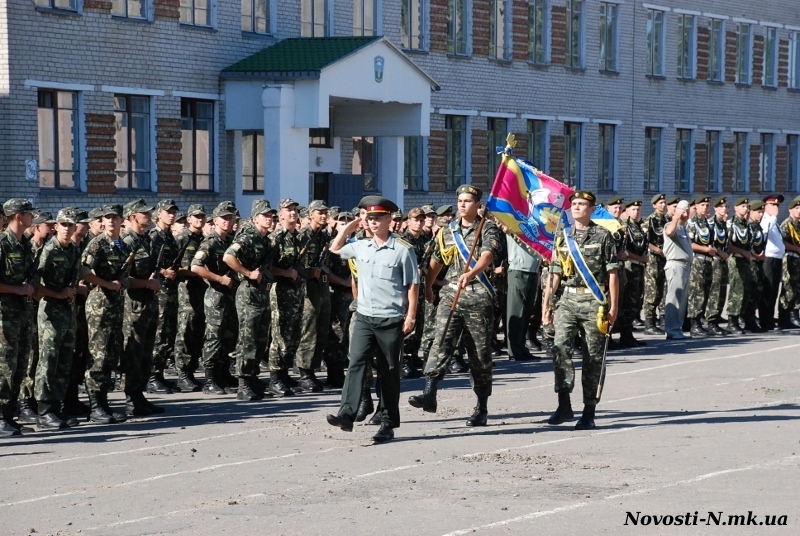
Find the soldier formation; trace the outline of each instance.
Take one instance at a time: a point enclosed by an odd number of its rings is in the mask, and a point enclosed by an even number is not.
[[[80,417],[104,425],[165,412],[145,395],[201,391],[207,394],[235,394],[240,401],[287,397],[345,385],[356,313],[379,303],[396,266],[370,265],[369,257],[357,257],[352,242],[376,240],[367,221],[395,204],[372,196],[348,212],[315,199],[306,207],[284,198],[275,209],[264,199],[254,200],[250,219],[241,219],[234,204],[225,200],[208,213],[202,205],[190,205],[185,213],[169,198],[151,207],[142,199],[85,210],[67,206],[53,215],[38,210],[23,198],[4,202],[0,243],[0,437],[18,436],[31,423],[53,431],[77,425]],[[466,184],[457,190],[457,206],[425,206],[391,214],[389,241],[409,254],[416,266],[416,301],[404,315],[396,368],[378,345],[358,348],[365,364],[338,413],[328,421],[345,430],[374,413],[369,422],[382,427],[375,441],[390,440],[399,422],[395,378],[427,378],[423,393],[410,397],[409,405],[431,413],[437,411],[437,391],[445,374],[469,371],[477,402],[467,426],[486,426],[492,385],[492,360],[508,345],[510,359],[535,359],[531,349],[544,347],[554,361],[558,408],[548,421],[556,426],[573,417],[569,396],[574,386],[573,349],[583,348],[583,414],[576,427],[594,428],[594,409],[601,394],[606,345],[629,348],[646,345],[633,332],[663,336],[668,277],[665,234],[681,199],[658,194],[651,199],[654,212],[643,220],[641,200],[610,199],[605,205],[621,224],[615,234],[589,220],[597,198],[591,192],[578,191],[571,197],[575,227],[557,238],[553,262],[542,262],[493,218],[480,213],[482,191]],[[722,336],[800,327],[800,195],[789,202],[789,217],[776,221],[784,196],[771,194],[762,200],[736,199],[730,214],[728,198],[701,196],[691,202],[685,228],[692,248],[684,330],[666,333],[667,338]],[[125,392],[125,408],[111,409],[107,396],[113,389]],[[605,339],[611,324],[620,335],[618,341]],[[373,381],[378,392],[377,409],[371,396]],[[370,330],[382,315],[372,310]],[[356,333],[359,346],[363,341],[363,321]],[[315,375],[322,369],[328,373],[324,382]],[[167,370],[177,375],[176,382],[165,378]],[[80,401],[81,390],[88,396],[89,406]],[[194,377],[202,367],[204,382]]]

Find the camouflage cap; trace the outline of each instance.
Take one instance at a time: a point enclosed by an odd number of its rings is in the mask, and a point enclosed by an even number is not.
[[[482,191],[478,188],[471,185],[462,185],[457,188],[456,192],[457,196],[465,193],[473,195],[477,200],[480,200],[482,196]]]
[[[175,220],[174,221],[178,223],[186,221],[187,217],[186,213],[181,212],[177,212],[175,216]]]
[[[100,210],[101,214],[100,215],[101,217],[110,216],[114,216],[123,217],[123,213],[124,213],[122,205],[118,204],[108,204],[103,206]]]
[[[271,206],[267,199],[255,199],[252,204],[251,214],[252,218],[258,215],[276,212]]]
[[[752,211],[763,211],[765,206],[765,202],[758,200],[754,200],[756,201],[752,201],[749,205],[749,209]]]
[[[337,215],[336,217],[337,221],[350,221],[354,219],[354,215],[350,212],[346,211],[340,211]]]
[[[425,218],[426,216],[426,212],[425,214],[424,208],[412,208],[408,213],[408,219]]]
[[[307,218],[308,216],[308,211],[307,207],[300,206],[299,208],[298,206],[298,214],[300,218]]]
[[[152,212],[154,207],[148,205],[143,198],[139,198],[124,205],[123,210],[123,217],[128,219],[131,215],[139,213]]]
[[[79,222],[78,214],[79,210],[74,207],[65,207],[58,212],[55,221],[58,223],[75,224]]]
[[[158,210],[168,210],[172,209],[179,210],[178,205],[171,199],[163,199],[157,203],[156,208]]]
[[[448,214],[453,212],[453,210],[454,210],[452,205],[441,205],[436,211],[437,216],[444,216]]]
[[[336,218],[339,213],[340,211],[341,213],[341,207],[337,206],[332,206],[328,208],[328,216],[331,217]]]
[[[657,194],[655,194],[651,199],[651,204],[655,205],[657,203],[662,200],[666,200],[666,198],[665,194],[661,193]]]
[[[33,213],[37,210],[28,199],[22,198],[13,198],[3,202],[3,210],[7,217],[22,213],[28,212]]]
[[[89,211],[88,216],[89,220],[92,221],[96,220],[102,217],[103,215],[103,207],[95,207]]]
[[[223,217],[231,215],[237,215],[237,210],[233,202],[229,201],[223,201],[214,209],[212,213],[212,217]]]
[[[75,209],[75,216],[77,219],[77,223],[88,223],[92,221],[92,220],[89,216],[87,211],[83,209],[71,207],[66,207]],[[58,220],[58,215],[56,219]]]
[[[317,211],[328,211],[329,208],[324,201],[320,200],[313,200],[308,207],[308,212]]]
[[[188,207],[187,216],[204,216],[208,213],[202,204],[193,204]]]
[[[424,215],[432,214],[436,214],[436,210],[433,205],[429,204],[428,204],[421,206],[421,209]]]
[[[52,213],[45,211],[39,211],[34,214],[34,218],[32,223],[35,225],[42,224],[54,223],[57,221],[53,217]]]
[[[699,195],[694,201],[695,204],[708,203],[712,202],[710,196],[703,194]]]
[[[278,207],[279,209],[288,208],[292,206],[299,206],[299,203],[296,202],[290,198],[285,198],[280,200]]]

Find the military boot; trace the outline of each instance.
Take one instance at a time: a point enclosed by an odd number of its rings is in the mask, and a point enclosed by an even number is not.
[[[65,402],[61,401],[55,405],[53,410],[60,419],[65,422],[68,428],[72,428],[78,426],[79,422],[77,418],[66,413],[65,409],[66,407]],[[54,410],[58,407],[58,411]]]
[[[548,420],[548,424],[555,425],[561,424],[567,420],[574,417],[574,413],[571,406],[570,394],[567,389],[563,389],[558,392],[558,406],[555,412],[550,417]]]
[[[654,320],[647,320],[645,323],[645,328],[642,333],[649,335],[664,336],[665,332],[657,326]]]
[[[486,396],[478,396],[478,402],[470,418],[466,422],[466,427],[474,427],[485,426],[487,425],[488,411],[487,407],[488,397]]]
[[[268,388],[268,383],[262,380],[254,374],[248,378],[248,385],[259,397],[263,397]]]
[[[238,378],[238,385],[237,400],[244,401],[254,401],[259,400],[260,397],[254,392],[250,386],[247,378]]]
[[[117,422],[114,418],[110,411],[107,410],[104,403],[102,402],[102,398],[105,393],[89,393],[89,398],[91,410],[88,419],[92,422],[103,424],[111,424]]]
[[[621,330],[620,343],[621,348],[637,348],[642,346],[646,346],[646,342],[642,341],[638,341],[634,336],[631,328],[626,328]]]
[[[200,381],[196,379],[194,375],[194,371],[188,368],[185,371],[186,377],[190,383],[191,383],[198,387],[198,391],[202,389],[203,385]]]
[[[720,327],[716,321],[709,321],[707,331],[712,336],[724,337],[731,334],[729,332]]]
[[[789,313],[789,321],[790,325],[796,328],[800,328],[800,311],[796,310],[794,310]]]
[[[173,392],[171,388],[166,385],[163,381],[163,376],[159,374],[151,374],[146,386],[146,390],[148,393],[163,394],[172,394]]]
[[[700,319],[691,319],[691,326],[690,333],[692,338],[696,338],[700,339],[708,337],[708,333],[703,327]]]
[[[592,405],[584,405],[582,416],[576,424],[575,428],[578,430],[591,430],[595,428],[595,424],[594,420],[595,416],[595,410],[596,406]]]
[[[218,395],[225,394],[225,390],[217,383],[214,367],[210,367],[205,369],[205,373],[206,381],[201,391],[205,394],[213,394]]]
[[[32,400],[28,398],[24,397],[18,400],[19,415],[18,419],[20,423],[33,424],[38,424],[38,416],[36,412],[33,408]]]
[[[409,397],[408,402],[412,407],[419,408],[426,412],[435,413],[437,409],[437,402],[436,395],[438,388],[439,379],[433,376],[426,376],[426,384],[422,394]]]
[[[52,411],[53,407],[48,401],[39,401],[38,406],[38,416],[37,423],[40,428],[54,430],[67,429],[67,424],[62,420]]]
[[[270,383],[267,392],[274,397],[294,396],[294,392],[285,384],[279,371],[272,371],[270,374]]]
[[[408,355],[403,355],[403,363],[401,373],[401,378],[406,379],[414,379],[422,377],[422,372],[416,368],[412,356]]]
[[[750,313],[744,317],[744,330],[749,331],[752,333],[762,333],[767,331],[760,325],[756,318],[754,313]],[[730,325],[729,325],[728,329],[731,330]]]
[[[320,392],[324,389],[320,381],[317,379],[313,370],[307,369],[300,369],[300,380],[298,386],[304,392]]]
[[[362,394],[360,400],[355,419],[356,422],[361,422],[365,420],[367,416],[371,414],[375,411],[369,385],[367,385],[362,390]]]
[[[727,329],[730,334],[737,335],[741,335],[745,333],[740,324],[740,320],[738,315],[729,315]]]
[[[183,369],[178,372],[178,379],[176,385],[180,392],[196,392],[201,390],[201,388],[190,380],[187,373]]]
[[[344,384],[345,376],[343,368],[339,363],[334,364],[330,363],[327,368],[327,376],[324,384],[329,388],[342,388]]]
[[[228,362],[226,360],[215,367],[215,377],[217,381],[217,385],[224,390],[224,394],[236,394],[238,391],[238,379],[231,374]]]
[[[156,405],[146,398],[142,392],[136,392],[135,397],[139,399],[140,403],[142,404],[150,410],[152,414],[163,414],[167,411],[162,407]]]
[[[126,397],[125,409],[127,417],[145,417],[150,416],[153,414],[147,406],[143,404],[141,399],[133,394],[127,394]]]
[[[2,418],[0,418],[0,438],[12,437],[21,435],[20,431],[15,424],[13,420],[13,412],[14,414],[13,406],[9,404],[3,404],[0,408],[2,412]]]

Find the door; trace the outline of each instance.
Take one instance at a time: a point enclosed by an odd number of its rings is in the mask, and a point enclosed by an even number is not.
[[[343,210],[348,211],[357,206],[363,195],[363,175],[341,174],[330,174],[327,187],[328,196],[327,200],[329,206],[339,206]]]

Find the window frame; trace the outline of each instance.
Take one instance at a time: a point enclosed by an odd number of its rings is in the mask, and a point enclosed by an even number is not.
[[[685,128],[676,128],[675,157],[675,190],[681,192],[692,192],[694,187],[693,158],[693,130]],[[685,134],[688,139],[682,138]]]
[[[37,174],[37,184],[40,190],[47,191],[80,191],[82,187],[83,170],[84,168],[82,136],[83,126],[82,115],[82,93],[78,91],[64,90],[53,88],[37,88]],[[44,171],[53,173],[53,187],[42,186],[42,157],[39,120],[38,113],[39,109],[46,109],[53,110],[53,121],[49,139],[52,144],[54,169],[44,169]],[[73,131],[72,135],[73,169],[60,169],[60,149],[62,145],[59,135],[60,131],[58,116],[59,110],[72,110],[72,119]],[[60,92],[72,95],[74,99],[74,108],[61,108],[58,104],[58,99]],[[73,176],[73,186],[65,187],[61,186],[61,172],[70,172]],[[43,94],[50,94],[53,106],[49,108],[41,106]]]
[[[273,17],[272,8],[273,0],[265,0],[265,31],[258,31],[257,27],[256,6],[260,0],[241,0],[241,31],[244,33],[262,36],[267,35],[272,35],[276,32],[273,27]],[[245,28],[245,17],[244,8],[245,4],[248,4],[250,8],[250,24],[249,28]]]
[[[188,187],[183,184],[187,174],[182,168],[181,173],[181,183],[184,191],[201,192],[211,192],[215,191],[216,181],[216,176],[217,148],[216,144],[217,126],[217,102],[212,100],[183,97],[181,100],[181,131],[184,132],[183,121],[188,118],[192,120],[192,168],[191,175],[192,187]],[[197,147],[197,104],[210,104],[212,112],[210,118],[201,118],[210,120],[211,127],[208,137],[209,142],[208,181],[209,184],[207,189],[201,189],[197,187],[197,164],[198,160]],[[192,116],[184,116],[183,111],[184,103],[189,103],[192,112]],[[181,155],[183,161],[183,145]]]
[[[317,22],[317,11],[316,0],[300,0],[300,24],[301,28],[300,37],[326,37],[331,35],[331,17],[330,13],[333,0],[322,0],[322,23]],[[310,21],[303,20],[303,11],[306,6],[311,10],[310,15]],[[321,34],[317,34],[317,28],[321,26]]]
[[[131,94],[114,94],[115,102],[114,106],[115,122],[117,113],[124,113],[127,117],[127,130],[126,137],[127,141],[126,156],[127,169],[115,169],[115,183],[118,190],[152,191],[154,174],[152,168],[153,149],[152,145],[153,123],[152,107],[153,101],[151,96]],[[145,170],[135,169],[134,163],[132,145],[133,120],[134,116],[146,116],[148,122],[146,136],[148,143],[147,152],[145,160],[149,167]],[[133,99],[140,99],[146,102],[147,113],[133,111]],[[134,178],[140,174],[147,174],[147,186],[136,186]],[[116,99],[124,99],[126,110],[117,109]],[[120,172],[127,173],[127,184],[120,185]],[[115,138],[115,150],[118,154],[117,140]]]
[[[800,90],[800,31],[794,31],[789,33],[788,47],[789,45],[788,56],[787,83],[787,88],[795,90]]]
[[[147,21],[152,20],[150,16],[151,11],[150,6],[151,0],[140,0],[142,11],[142,16],[130,15],[129,3],[130,4],[132,0],[112,0],[111,15],[116,18],[122,18],[140,21]],[[120,4],[125,7],[123,12],[115,12],[115,4]]]
[[[759,183],[761,192],[772,192],[775,190],[776,176],[776,146],[774,133],[760,133],[760,140],[759,163]],[[769,141],[769,147],[767,147],[767,141]]]
[[[207,20],[206,24],[201,24],[197,22],[197,12],[199,11],[196,5],[197,0],[180,0],[179,7],[179,24],[201,28],[214,28],[216,23],[215,17],[216,5],[216,0],[207,0],[207,6],[205,10],[199,10],[207,12]],[[191,20],[184,19],[184,15],[187,11],[191,13]],[[188,6],[183,6],[184,2],[188,4]]]
[[[771,27],[766,27],[764,37],[764,52],[762,72],[762,85],[765,87],[776,88],[778,84],[778,63],[780,36],[779,28]],[[771,40],[769,35],[774,33],[774,36]]]
[[[752,58],[753,36],[753,24],[740,22],[737,25],[737,41],[735,71],[735,83],[741,85],[751,85],[752,81]],[[746,28],[747,32],[743,34],[742,30]],[[743,70],[746,65],[746,71]]]
[[[598,190],[603,191],[616,191],[617,185],[617,125],[610,123],[598,123],[598,161],[597,178]],[[607,169],[611,172],[607,177],[604,172]],[[606,150],[608,144],[610,147]]]
[[[584,150],[584,123],[564,121],[564,136],[565,140],[564,147],[564,183],[574,188],[578,188],[582,187],[584,168],[583,162]],[[571,165],[572,155],[573,152],[578,152],[575,161],[577,169],[573,170]],[[573,126],[577,128],[578,137],[574,137],[570,130]],[[574,138],[577,147],[574,150],[571,143]]]
[[[401,16],[400,41],[401,47],[405,50],[411,50],[428,51],[428,45],[429,7],[429,0],[401,0]],[[404,12],[412,13],[415,2],[419,7],[419,18],[418,22],[419,28],[419,34],[416,38],[418,41],[418,46],[413,46],[415,37],[412,32],[414,17],[409,17],[404,22]]]
[[[496,148],[499,146],[505,147],[506,138],[510,130],[510,122],[508,118],[494,117],[487,117],[487,146],[488,150],[487,159],[487,173],[489,184],[492,184],[496,175],[497,171],[502,160],[502,156],[497,154]],[[505,129],[498,129],[498,125],[505,125]]]
[[[528,136],[527,153],[526,155],[529,162],[535,167],[545,173],[549,173],[549,135],[550,121],[539,119],[529,119],[527,122],[527,132]],[[537,134],[534,127],[539,124],[544,128],[539,142],[542,146],[538,147],[542,154],[542,158],[541,167],[537,165],[534,150],[537,144]]]
[[[447,54],[457,56],[470,56],[470,22],[471,0],[448,0],[447,35]],[[459,3],[461,6],[461,24],[457,29],[455,22],[457,20],[455,16],[458,11]],[[460,29],[463,35],[461,39],[457,39],[458,30]]]
[[[459,185],[468,183],[469,177],[469,168],[467,159],[469,155],[468,146],[468,141],[470,129],[469,120],[468,116],[456,115],[445,115],[445,157],[446,161],[445,182],[445,191],[455,191]],[[454,171],[457,166],[455,151],[453,149],[454,141],[454,133],[460,133],[462,138],[461,143],[461,168],[460,172],[457,176]],[[454,129],[452,125],[455,120],[460,122],[463,121],[463,128]]]
[[[426,138],[422,136],[404,136],[404,191],[420,192],[426,190],[425,171]],[[412,162],[412,150],[416,153],[415,157],[417,164],[417,173],[410,173],[409,167]]]
[[[679,79],[692,80],[696,78],[696,53],[697,17],[694,15],[679,13],[677,26],[678,32],[677,63],[677,76]],[[688,38],[688,42],[681,48],[681,43]],[[691,21],[691,25],[687,28],[686,21]]]
[[[797,192],[800,191],[800,135],[796,134],[788,134],[786,137],[787,155],[786,178],[786,185],[787,191]]]
[[[550,0],[528,0],[528,22],[529,26],[528,39],[528,61],[538,65],[547,65],[550,61],[550,49],[548,35],[549,35],[550,15]],[[536,13],[541,13],[541,32],[536,33]],[[538,41],[541,46],[541,54],[536,54],[536,47]]]
[[[489,57],[500,60],[510,60],[512,46],[511,39],[512,1],[510,0],[490,0],[489,27],[490,31],[489,46]],[[498,36],[498,22],[500,22],[502,27],[502,36]],[[498,11],[502,8],[502,21],[498,21]],[[501,55],[497,54],[500,46],[502,46]]]
[[[567,67],[575,69],[581,69],[585,68],[585,36],[586,2],[583,0],[567,0],[567,29],[565,59],[565,63]],[[575,19],[577,14],[577,39],[574,34],[575,30]]]
[[[721,19],[709,18],[709,65],[707,77],[708,81],[713,82],[724,83],[725,79],[725,59],[726,37],[725,20]],[[717,23],[719,28],[714,30]],[[715,69],[718,71],[715,77]]]
[[[717,130],[707,130],[705,143],[707,159],[706,168],[706,173],[708,188],[708,192],[722,192],[722,164],[723,160],[722,155],[722,132]]]
[[[646,126],[645,131],[644,183],[643,187],[644,191],[660,191],[662,186],[663,168],[663,153],[664,131],[664,127]],[[654,157],[655,162],[651,162]],[[655,179],[655,185],[652,183]],[[657,132],[657,140],[655,135]]]
[[[599,58],[601,71],[619,73],[619,4],[612,2],[600,2],[600,25],[599,29],[600,37],[600,47]],[[609,8],[613,8],[614,13],[609,30],[609,19],[608,12]],[[612,57],[609,61],[608,54],[608,50],[609,42],[612,48]]]
[[[380,20],[381,0],[353,0],[353,36],[377,36],[382,34]],[[371,3],[372,7],[372,21],[373,27],[371,30],[372,33],[366,33],[367,29],[365,25],[365,13],[364,6]],[[360,26],[356,26],[356,5],[361,5],[361,17]]]
[[[734,154],[732,180],[732,191],[745,193],[749,191],[749,140],[748,132],[740,132],[734,132]]]
[[[264,134],[264,130],[242,130],[240,152],[242,158],[241,179],[241,190],[243,195],[263,194],[265,190],[266,180],[266,175],[264,165],[265,159]],[[252,143],[251,154],[251,173],[245,175],[245,147],[248,142]],[[258,170],[259,161],[261,162],[263,174],[259,175]],[[263,186],[259,189],[257,184],[260,177]],[[245,187],[247,182],[251,183],[252,188],[248,189]],[[260,137],[261,143],[258,142]]]
[[[358,152],[361,156],[361,170],[357,173],[352,168],[351,170],[354,175],[360,175],[362,179],[363,190],[367,192],[375,192],[381,190],[379,171],[379,138],[371,136],[352,136],[353,150],[353,158]],[[364,143],[371,143],[369,153],[370,159],[368,168],[370,172],[365,172],[365,167],[363,155],[367,153],[363,146]],[[358,149],[356,144],[361,144],[362,148]],[[367,181],[370,181],[370,187],[367,186]]]
[[[81,13],[82,9],[82,0],[68,0],[70,5],[69,7],[61,6],[56,4],[58,0],[35,0],[34,3],[36,8],[44,10],[62,11],[72,13]]]

